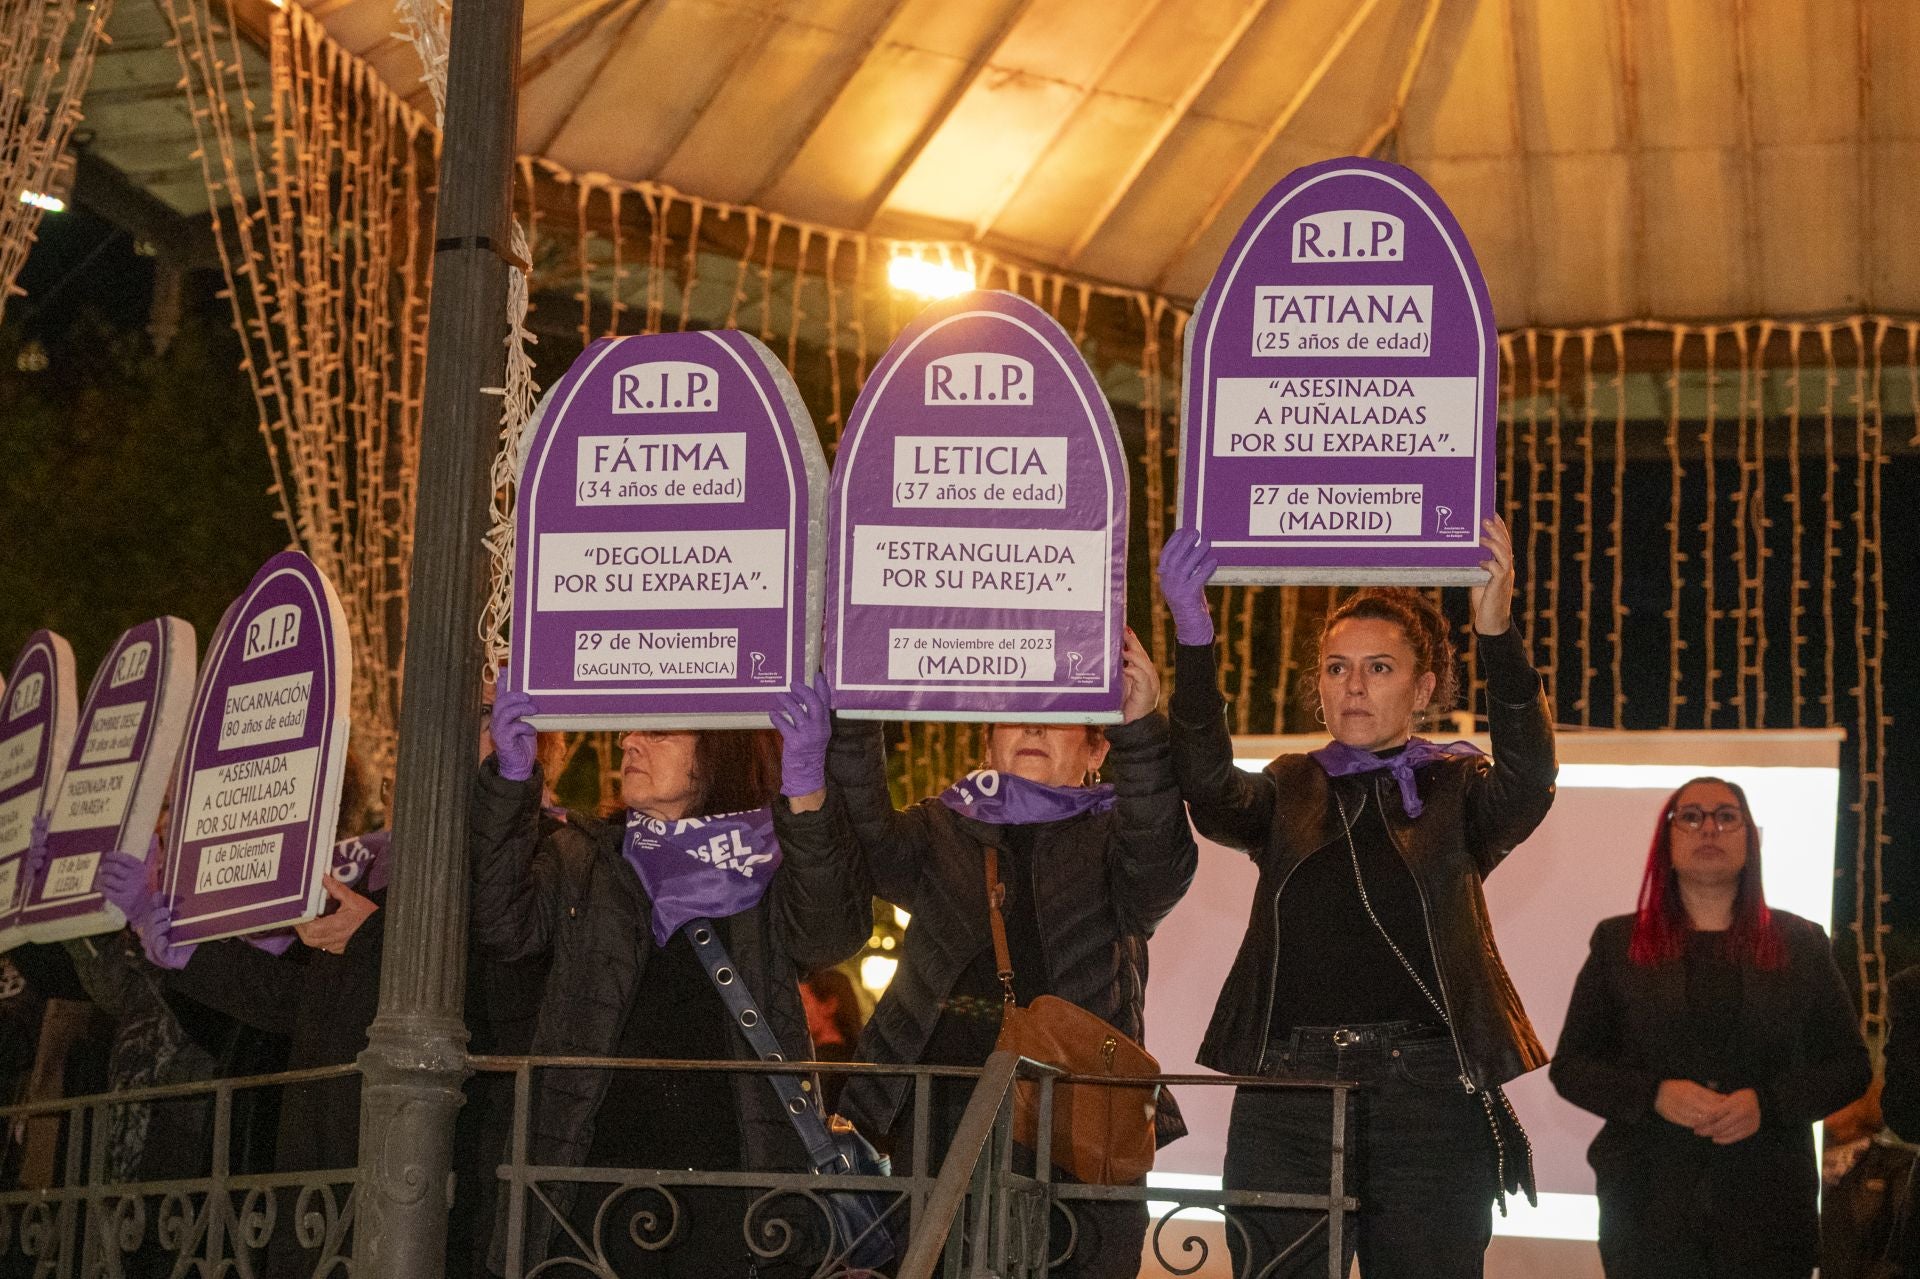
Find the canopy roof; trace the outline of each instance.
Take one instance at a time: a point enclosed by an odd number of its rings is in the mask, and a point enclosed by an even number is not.
[[[707,200],[751,204],[791,219],[887,236],[966,240],[1036,264],[1180,298],[1196,297],[1252,203],[1291,168],[1331,156],[1370,151],[1415,167],[1448,199],[1481,257],[1502,326],[1650,318],[1673,320],[1920,310],[1920,95],[1920,9],[1904,0],[869,0],[527,0],[520,105],[520,148],[578,172],[660,183]],[[342,44],[427,110],[416,53],[397,33],[392,0],[302,0]],[[118,51],[102,58],[95,92],[111,89]],[[88,114],[109,138],[116,121],[91,101]],[[142,0],[122,0],[121,15],[149,12]]]

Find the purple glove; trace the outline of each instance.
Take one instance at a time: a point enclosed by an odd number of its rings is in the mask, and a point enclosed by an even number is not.
[[[186,967],[197,948],[195,942],[175,945],[170,942],[171,918],[170,911],[165,901],[155,900],[143,920],[135,925],[135,931],[140,936],[149,962],[160,968],[177,971]]]
[[[826,755],[831,735],[829,688],[823,671],[816,675],[812,686],[796,681],[788,692],[780,697],[771,718],[782,739],[781,776],[781,793],[790,798],[812,794],[825,788]]]
[[[503,779],[523,782],[533,776],[537,759],[537,731],[526,719],[535,712],[534,702],[529,696],[512,688],[510,668],[504,667],[500,671],[491,713],[490,728],[498,770]]]
[[[242,940],[260,950],[276,957],[285,955],[297,941],[297,934],[292,929],[276,929],[267,932],[244,936]],[[191,952],[192,946],[183,948]]]
[[[149,861],[159,855],[158,838],[150,840],[147,860],[122,850],[103,854],[97,869],[94,888],[112,905],[119,909],[130,924],[145,918],[153,902],[153,895],[148,883]]]
[[[31,818],[29,843],[21,866],[18,880],[23,894],[30,891],[44,873],[49,857],[47,842],[50,820],[48,814],[40,813]]]
[[[1169,535],[1163,545],[1159,563],[1160,587],[1174,621],[1177,643],[1190,646],[1209,645],[1214,642],[1214,630],[1205,594],[1205,586],[1218,566],[1210,545],[1195,529],[1181,528]]]

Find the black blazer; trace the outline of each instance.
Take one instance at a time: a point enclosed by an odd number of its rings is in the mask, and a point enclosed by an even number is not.
[[[1888,1031],[1884,1046],[1884,1069],[1881,1105],[1885,1125],[1904,1141],[1920,1141],[1920,966],[1905,968],[1888,982]]]
[[[1787,949],[1787,965],[1772,972],[1744,968],[1732,1066],[1711,1080],[1687,1004],[1684,963],[1636,966],[1627,957],[1635,916],[1617,916],[1601,921],[1593,935],[1589,957],[1578,978],[1549,1077],[1563,1097],[1607,1120],[1589,1150],[1605,1215],[1611,1193],[1635,1197],[1648,1185],[1664,1187],[1658,1198],[1670,1204],[1680,1188],[1703,1177],[1735,1182],[1735,1227],[1768,1231],[1811,1264],[1817,1241],[1816,1199],[1818,1179],[1811,1124],[1863,1095],[1872,1075],[1852,1004],[1821,928],[1803,918],[1778,910],[1772,913]],[[1761,1128],[1747,1140],[1721,1147],[1657,1116],[1652,1106],[1661,1081],[1682,1077],[1729,1092],[1751,1086],[1761,1100]],[[1632,1212],[1616,1212],[1617,1229],[1631,1231]]]

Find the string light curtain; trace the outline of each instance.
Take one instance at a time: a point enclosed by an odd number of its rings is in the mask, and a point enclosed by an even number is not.
[[[398,719],[431,267],[431,199],[438,134],[296,5],[272,12],[269,84],[247,84],[240,56],[240,29],[229,6],[217,21],[205,0],[160,0],[173,29],[211,205],[215,238],[273,473],[273,495],[295,543],[324,571],[342,596],[353,642],[356,672],[352,709],[355,748],[373,777],[390,777]]]
[[[1874,1024],[1883,965],[1886,746],[1884,488],[1889,446],[1911,438],[1920,319],[1865,315],[1810,322],[1761,318],[1715,325],[1641,323],[1510,331],[1501,337],[1499,489],[1523,570],[1517,612],[1547,673],[1559,722],[1577,729],[1845,728],[1842,848],[1851,847],[1856,965]],[[866,375],[896,333],[925,303],[890,284],[889,263],[903,254],[963,272],[983,287],[1015,291],[1050,312],[1081,346],[1115,409],[1133,473],[1130,621],[1167,668],[1173,633],[1150,570],[1173,519],[1185,308],[1176,300],[1035,270],[972,246],[891,241],[522,159],[513,196],[532,262],[530,331],[539,333],[539,381],[550,386],[584,344],[604,335],[729,326],[757,335],[790,367],[831,453]],[[1307,730],[1312,724],[1294,693],[1309,672],[1314,623],[1335,594],[1324,588],[1225,587],[1212,593],[1232,728],[1241,734]],[[982,758],[978,725],[906,724],[896,743],[902,800],[932,793]],[[303,99],[306,110],[347,113],[387,99],[343,58],[309,61],[341,79],[336,92]],[[386,447],[369,418],[351,418],[338,455],[345,474]],[[305,527],[329,526],[339,485],[303,486],[290,498]],[[286,58],[325,39],[298,25],[299,38],[274,43],[276,85]],[[278,127],[323,135],[350,127],[351,115],[329,125],[288,119]],[[368,666],[372,678],[398,683],[398,655]],[[1464,592],[1441,597],[1465,633]],[[381,518],[411,519],[410,500],[380,508]]]
[[[82,116],[81,103],[112,7],[112,0],[80,4],[72,0],[0,0],[0,317],[4,317],[7,300],[19,290],[16,282],[55,189],[68,185],[55,180],[64,172],[70,174],[69,141]]]

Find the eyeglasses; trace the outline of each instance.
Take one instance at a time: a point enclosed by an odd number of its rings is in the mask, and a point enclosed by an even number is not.
[[[1746,821],[1738,808],[1728,805],[1710,811],[1696,807],[1686,807],[1675,810],[1668,819],[1672,825],[1691,833],[1698,833],[1710,824],[1716,832],[1725,833],[1741,829]]]

